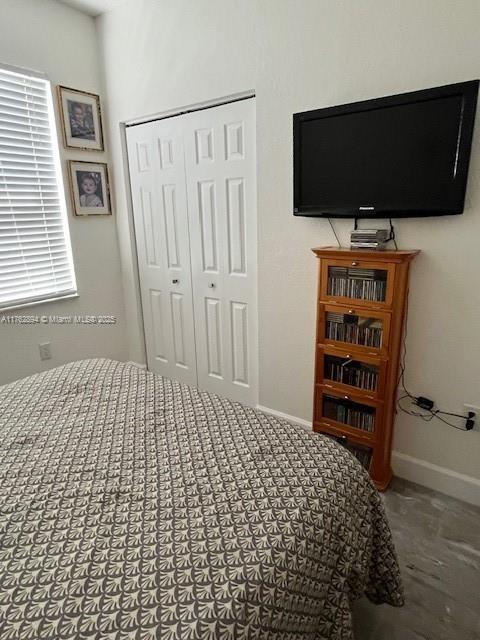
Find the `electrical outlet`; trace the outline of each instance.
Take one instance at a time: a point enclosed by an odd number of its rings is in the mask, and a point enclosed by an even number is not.
[[[51,351],[51,343],[49,342],[44,342],[46,343],[41,343],[38,345],[39,349],[40,357],[41,360],[46,360],[51,359],[52,356]]]
[[[480,407],[478,406],[468,404],[464,404],[465,411],[465,415],[467,415],[469,411],[475,413],[473,429],[478,431],[480,427],[479,428],[480,422]]]

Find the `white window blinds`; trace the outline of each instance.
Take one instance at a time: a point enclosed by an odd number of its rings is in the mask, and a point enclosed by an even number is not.
[[[74,294],[76,289],[64,200],[63,183],[61,177],[52,100],[49,82],[41,78],[11,71],[0,67],[0,309]]]

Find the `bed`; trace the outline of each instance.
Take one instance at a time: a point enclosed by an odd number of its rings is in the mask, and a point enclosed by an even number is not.
[[[74,639],[143,640],[352,640],[350,603],[364,594],[375,603],[403,604],[400,574],[381,499],[359,462],[337,443],[272,416],[123,363],[105,359],[79,361],[0,387],[0,637],[4,640],[70,640]]]

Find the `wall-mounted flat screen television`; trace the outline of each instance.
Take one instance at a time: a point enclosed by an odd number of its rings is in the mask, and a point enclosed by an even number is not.
[[[479,81],[475,80],[446,86],[295,114],[293,118],[294,163],[294,215],[309,216],[374,218],[434,216],[463,213]]]

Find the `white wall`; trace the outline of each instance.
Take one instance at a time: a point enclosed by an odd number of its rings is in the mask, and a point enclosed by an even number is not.
[[[292,217],[292,112],[478,78],[480,54],[480,2],[474,0],[154,0],[134,0],[98,19],[106,77],[108,116],[115,168],[118,220],[128,318],[129,358],[142,361],[143,353],[126,203],[118,122],[253,88],[257,93],[260,404],[305,419],[311,419],[314,342],[316,262],[309,248],[335,242],[326,221]],[[480,405],[480,260],[480,194],[478,176],[480,165],[480,126],[476,128],[466,212],[462,217],[399,221],[396,225],[400,247],[422,249],[412,273],[408,334],[407,383],[414,392],[434,398],[445,410],[461,411],[463,401]],[[463,434],[435,421],[428,424],[400,414],[397,421],[395,447],[399,452],[480,479],[480,432]],[[350,222],[337,223],[342,241],[347,243]]]
[[[0,384],[48,368],[76,359],[101,355],[123,359],[125,354],[124,343],[125,328],[122,290],[115,217],[74,219],[70,203],[66,165],[66,158],[82,160],[107,161],[106,153],[64,150],[62,141],[60,147],[65,181],[69,223],[79,295],[77,299],[35,306],[4,314],[41,315],[112,315],[118,318],[116,326],[22,325],[0,324]],[[1,0],[0,15],[0,63],[38,70],[46,74],[53,85],[60,84],[71,87],[101,93],[102,81],[94,20],[53,0]],[[53,359],[43,362],[39,360],[38,342],[51,341]],[[60,122],[57,117],[58,130],[60,135]]]

